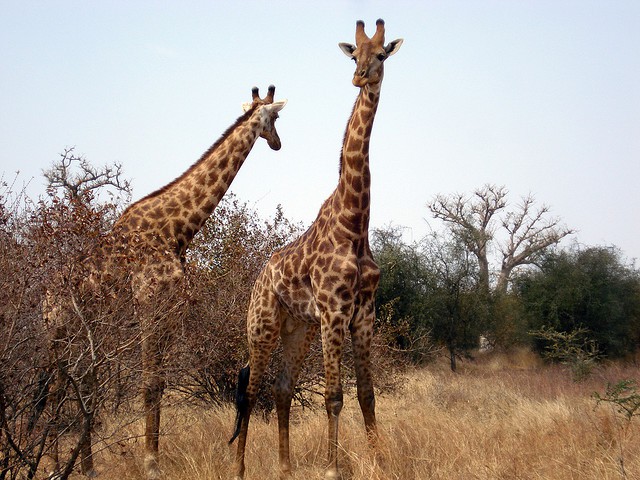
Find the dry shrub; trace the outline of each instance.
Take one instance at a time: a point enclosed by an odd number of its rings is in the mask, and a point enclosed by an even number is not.
[[[33,203],[20,192],[15,195],[7,184],[0,201],[0,320],[3,334],[0,346],[0,419],[2,426],[1,448],[3,461],[0,478],[32,477],[54,452],[59,440],[60,460],[67,475],[74,468],[83,433],[100,428],[100,414],[106,409],[113,411],[128,403],[137,392],[134,379],[138,377],[137,354],[140,336],[130,320],[132,300],[120,291],[124,282],[116,272],[112,272],[113,281],[90,291],[83,280],[88,276],[86,259],[103,240],[117,212],[114,204],[94,204],[91,191],[75,197],[65,192],[58,196],[52,189],[44,200]],[[45,312],[56,313],[56,323],[43,322],[43,305]],[[103,438],[110,438],[116,431],[101,430]]]
[[[278,208],[274,217],[266,221],[260,219],[256,213],[231,194],[227,194],[215,210],[214,214],[195,238],[189,253],[187,268],[188,291],[190,296],[190,307],[180,337],[177,341],[179,350],[170,382],[173,388],[193,399],[220,406],[223,402],[234,401],[237,373],[248,359],[246,332],[246,312],[253,283],[272,252],[292,239],[301,228],[285,219],[282,210]],[[270,385],[275,375],[273,367],[265,377],[259,407],[267,411],[271,409]]]
[[[11,189],[16,183],[8,184],[0,179],[0,330],[0,366],[0,417],[1,433],[0,442],[2,462],[0,466],[0,477],[15,477],[22,473],[34,475],[44,451],[41,429],[34,424],[33,413],[40,406],[33,402],[43,387],[40,377],[40,367],[47,362],[47,345],[43,340],[42,323],[37,321],[39,317],[40,285],[40,274],[37,260],[31,256],[27,245],[22,241],[29,218],[25,211],[26,201],[22,191],[15,192]]]

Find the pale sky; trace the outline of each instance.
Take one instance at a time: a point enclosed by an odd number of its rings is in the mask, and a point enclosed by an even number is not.
[[[438,224],[425,205],[438,193],[470,192],[488,182],[508,187],[513,204],[529,192],[578,233],[573,238],[585,245],[617,245],[628,258],[640,258],[640,1],[555,0],[282,2],[278,1],[0,1],[0,176],[11,179],[17,169],[33,196],[44,193],[42,172],[67,146],[97,165],[119,161],[133,184],[135,200],[166,184],[187,169],[237,119],[255,84],[264,96],[268,84],[276,84],[276,98],[289,100],[277,124],[283,147],[275,153],[260,139],[230,189],[266,217],[281,203],[287,218],[309,225],[337,183],[339,154],[346,124],[358,91],[351,83],[354,65],[337,47],[338,42],[354,42],[355,21],[361,18],[372,35],[377,17],[386,20],[386,41],[404,37],[402,49],[387,61],[381,99],[371,139],[372,227],[404,225],[409,240],[418,240]]]

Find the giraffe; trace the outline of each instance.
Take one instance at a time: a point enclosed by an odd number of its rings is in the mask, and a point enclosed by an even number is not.
[[[230,443],[239,437],[235,465],[235,479],[243,479],[245,470],[244,455],[250,414],[256,400],[258,384],[279,337],[282,343],[282,370],[274,388],[278,419],[280,476],[289,476],[291,469],[289,450],[289,417],[292,394],[302,363],[311,343],[320,328],[325,372],[325,404],[328,417],[328,465],[324,478],[333,479],[340,477],[337,460],[338,420],[343,403],[340,366],[345,334],[349,329],[352,340],[357,380],[357,393],[369,440],[373,446],[376,437],[375,402],[370,361],[370,351],[375,313],[374,300],[380,273],[371,253],[368,240],[370,201],[369,142],[380,93],[384,60],[397,52],[404,40],[397,39],[384,46],[384,22],[379,18],[375,35],[370,38],[365,34],[363,21],[356,23],[356,45],[340,43],[340,49],[357,63],[352,82],[360,90],[347,126],[341,153],[338,185],[321,207],[316,219],[305,233],[288,245],[273,254],[255,282],[247,314],[247,331],[249,347],[249,362],[241,371],[238,380],[236,429]]]
[[[183,174],[165,186],[129,206],[116,221],[112,231],[85,262],[88,273],[83,281],[85,291],[110,280],[116,267],[124,270],[133,296],[134,314],[142,332],[142,393],[145,416],[145,471],[147,479],[155,479],[161,476],[158,462],[160,413],[160,404],[164,387],[163,364],[163,351],[171,342],[172,332],[177,326],[173,316],[179,305],[169,305],[167,311],[161,312],[174,298],[171,294],[179,291],[183,283],[186,250],[194,236],[202,227],[225,193],[259,137],[265,138],[271,150],[280,150],[281,143],[274,124],[287,100],[274,102],[275,87],[271,85],[265,98],[260,99],[258,87],[252,88],[252,103],[242,104],[245,113]],[[48,294],[43,306],[46,322],[54,328],[58,340],[64,333],[59,327],[65,320],[56,317],[60,312],[59,304],[62,300]],[[81,464],[84,474],[94,476],[90,437],[84,441]]]

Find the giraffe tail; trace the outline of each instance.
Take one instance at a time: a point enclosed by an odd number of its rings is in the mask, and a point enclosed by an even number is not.
[[[250,367],[248,365],[241,369],[238,375],[238,384],[236,394],[236,411],[235,430],[232,437],[229,441],[229,445],[233,443],[240,433],[242,422],[248,412],[249,402],[246,394],[250,376]]]

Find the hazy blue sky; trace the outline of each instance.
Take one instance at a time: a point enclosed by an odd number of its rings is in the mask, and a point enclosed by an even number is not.
[[[405,226],[408,238],[420,239],[435,222],[425,205],[437,193],[470,192],[488,182],[508,186],[512,203],[530,192],[577,232],[576,239],[586,245],[617,245],[630,257],[640,258],[640,1],[372,1],[326,2],[120,1],[0,1],[0,20],[0,174],[10,177],[20,169],[22,182],[32,177],[31,194],[43,192],[41,172],[69,145],[95,164],[119,161],[134,184],[134,201],[183,173],[241,113],[240,104],[249,100],[251,86],[277,85],[276,97],[290,100],[277,123],[283,147],[276,153],[259,141],[230,189],[268,217],[280,203],[288,217],[309,224],[335,186],[342,136],[358,90],[350,84],[354,65],[337,47],[339,41],[353,42],[355,21],[362,18],[371,34],[379,17],[386,21],[387,41],[402,37],[406,41],[398,53],[387,61],[382,96],[371,140],[372,228],[392,224]]]

